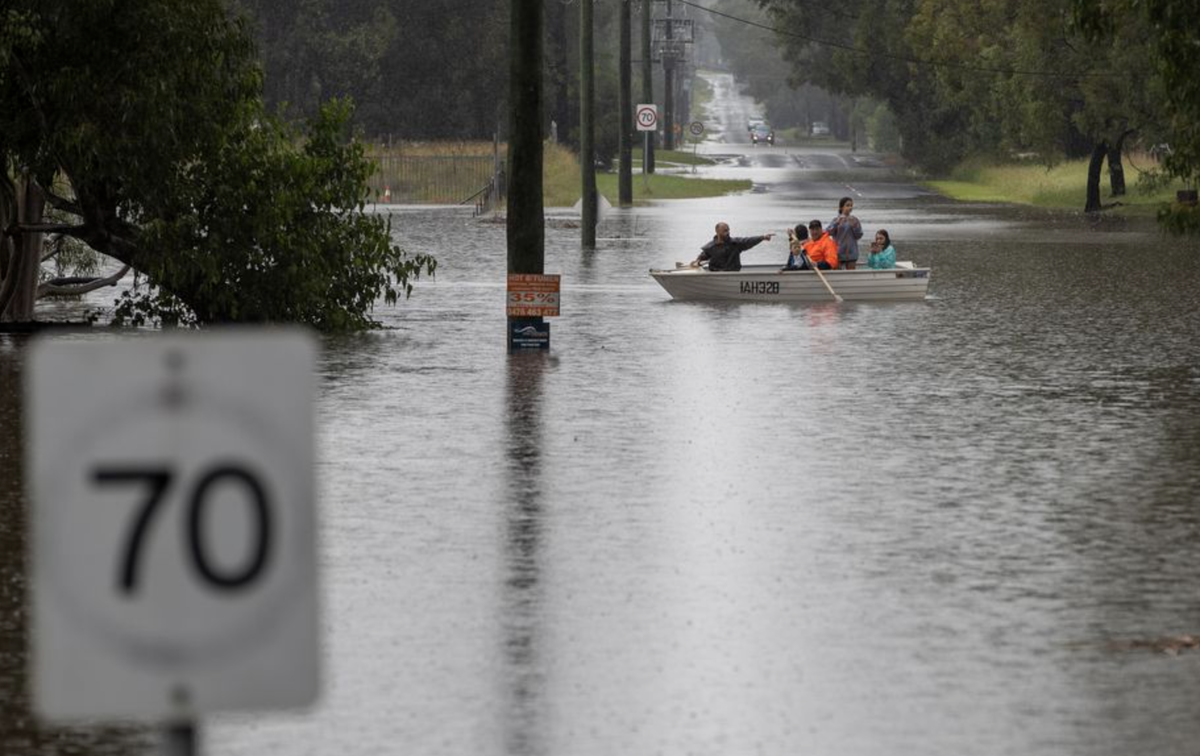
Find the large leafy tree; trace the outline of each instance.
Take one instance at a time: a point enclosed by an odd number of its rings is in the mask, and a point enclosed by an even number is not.
[[[1121,151],[1127,136],[1137,133],[1152,138],[1163,130],[1159,106],[1162,80],[1138,60],[1145,52],[1145,24],[1108,28],[1115,44],[1086,39],[1072,22],[1070,0],[868,0],[826,11],[807,0],[758,0],[771,10],[797,74],[832,90],[855,95],[868,94],[885,101],[897,117],[906,157],[925,169],[944,170],[969,155],[1004,155],[1032,151],[1050,163],[1064,156],[1092,156],[1086,210],[1100,209],[1100,166],[1109,162],[1114,194],[1123,193]]]
[[[1200,18],[1194,3],[1184,3],[1171,0],[1071,0],[1075,20],[1081,30],[1092,40],[1118,47],[1131,27],[1139,30],[1136,71],[1153,76],[1159,83],[1153,93],[1163,112],[1161,138],[1170,145],[1165,163],[1168,174],[1184,180],[1193,187],[1200,181],[1200,78],[1195,75],[1200,62]],[[1173,205],[1160,212],[1160,219],[1169,230],[1200,235],[1200,207],[1193,205]]]
[[[314,117],[323,101],[331,97],[351,96],[358,105],[356,123],[371,137],[395,136],[406,139],[490,138],[502,119],[506,81],[508,0],[234,0],[248,12],[261,47],[265,71],[265,100],[299,116]]]
[[[5,163],[0,219],[5,219],[8,266],[0,265],[8,284],[20,248],[37,247],[40,233],[69,237],[146,275],[164,302],[202,322],[293,321],[332,331],[370,326],[372,305],[380,298],[393,303],[417,274],[434,269],[431,257],[409,256],[391,243],[387,220],[363,212],[369,164],[348,131],[349,106],[335,101],[322,107],[303,129],[289,126],[267,112],[262,103],[260,71],[251,34],[220,0],[152,0],[132,4],[117,0],[8,0],[0,61],[0,151]]]
[[[1123,29],[1118,45],[1097,45],[1080,36],[1072,25],[1068,0],[992,0],[987,3],[920,0],[907,32],[914,48],[936,51],[926,64],[934,70],[935,98],[965,114],[961,148],[969,153],[1035,152],[1050,164],[1061,157],[1091,157],[1085,210],[1100,210],[1101,165],[1108,160],[1114,193],[1123,194],[1122,147],[1129,134],[1155,131],[1155,76],[1135,75],[1141,30],[1134,27]]]

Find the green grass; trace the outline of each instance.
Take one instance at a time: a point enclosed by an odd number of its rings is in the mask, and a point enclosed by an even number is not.
[[[695,153],[690,149],[686,150],[665,150],[659,149],[654,151],[656,167],[660,164],[699,165],[714,165],[716,161]],[[633,163],[635,171],[640,171],[642,163],[642,148],[633,148]]]
[[[644,177],[638,172],[633,177],[633,196],[635,204],[651,200],[696,198],[721,196],[750,190],[752,182],[748,180],[727,180],[692,178],[678,175],[654,174]],[[602,173],[597,175],[597,188],[613,205],[618,204],[618,175],[614,173]]]
[[[633,178],[634,203],[665,199],[682,199],[719,196],[749,190],[752,184],[747,180],[724,180],[693,178],[679,175],[651,174],[646,182],[640,172],[640,160],[635,160],[635,172]],[[575,155],[562,146],[547,144],[544,156],[544,202],[547,207],[568,207],[574,205],[581,197],[581,175]],[[618,174],[605,172],[597,174],[597,189],[611,204],[618,205]]]
[[[1043,208],[1081,211],[1085,205],[1088,159],[1066,161],[1050,168],[1037,164],[992,164],[968,162],[955,169],[947,179],[926,181],[925,185],[946,196],[962,201],[1011,203]],[[1119,199],[1121,205],[1117,210],[1124,214],[1152,216],[1163,203],[1172,201],[1182,184],[1168,186],[1146,194],[1137,184],[1138,172],[1126,165],[1127,195]],[[1109,204],[1114,200],[1109,195],[1108,173],[1106,169],[1102,176],[1102,203]],[[1134,162],[1150,166],[1150,159],[1135,155]]]

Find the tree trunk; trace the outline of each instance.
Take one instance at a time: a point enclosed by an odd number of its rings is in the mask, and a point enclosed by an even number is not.
[[[13,242],[6,232],[15,216],[15,189],[5,173],[5,161],[0,157],[0,291],[4,290],[4,283],[8,276],[13,259]],[[0,312],[4,310],[4,305],[0,303]]]
[[[1104,140],[1094,146],[1089,164],[1088,171],[1085,213],[1094,213],[1102,210],[1100,198],[1101,169],[1108,151],[1108,145]]]
[[[43,238],[43,233],[22,233],[13,237],[10,263],[0,291],[0,322],[31,322],[34,318],[34,307],[37,297]],[[27,177],[20,180],[16,189],[16,218],[18,223],[27,224],[41,223],[45,204],[45,195],[36,182]]]
[[[543,153],[542,130],[543,100],[542,74],[543,54],[543,21],[541,0],[511,0],[510,61],[510,161],[506,232],[508,273],[543,273],[545,228],[543,186]]]
[[[1123,144],[1130,131],[1126,131],[1120,135],[1114,144],[1109,150],[1107,158],[1108,162],[1111,196],[1116,197],[1121,197],[1126,195],[1125,173],[1123,167]]]

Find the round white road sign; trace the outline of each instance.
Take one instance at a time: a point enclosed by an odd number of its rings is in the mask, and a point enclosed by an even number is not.
[[[102,342],[39,341],[32,350],[28,374],[32,441],[29,452],[34,508],[34,677],[37,709],[49,719],[102,718],[182,719],[207,711],[301,705],[312,702],[317,690],[317,620],[315,587],[312,398],[315,348],[309,336],[291,330]]]
[[[657,104],[640,104],[636,106],[635,115],[635,120],[638,131],[653,131],[657,130],[658,118]]]

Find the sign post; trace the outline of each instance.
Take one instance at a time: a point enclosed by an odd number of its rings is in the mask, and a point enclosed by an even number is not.
[[[28,452],[33,510],[33,695],[35,710],[46,720],[115,719],[157,722],[165,727],[165,746],[176,754],[194,753],[198,717],[212,711],[308,706],[318,692],[318,625],[316,588],[313,412],[316,343],[302,331],[277,330],[147,338],[115,342],[38,341],[32,346],[26,375],[31,437]]]
[[[643,181],[644,189],[648,189],[648,177],[647,164],[652,136],[657,129],[658,121],[658,110],[656,104],[637,104],[635,112],[635,122],[638,130],[646,133],[643,151]]]
[[[697,173],[696,165],[697,147],[705,129],[703,122],[697,120],[692,122],[689,126],[689,131],[693,138],[693,161],[692,172]]]

